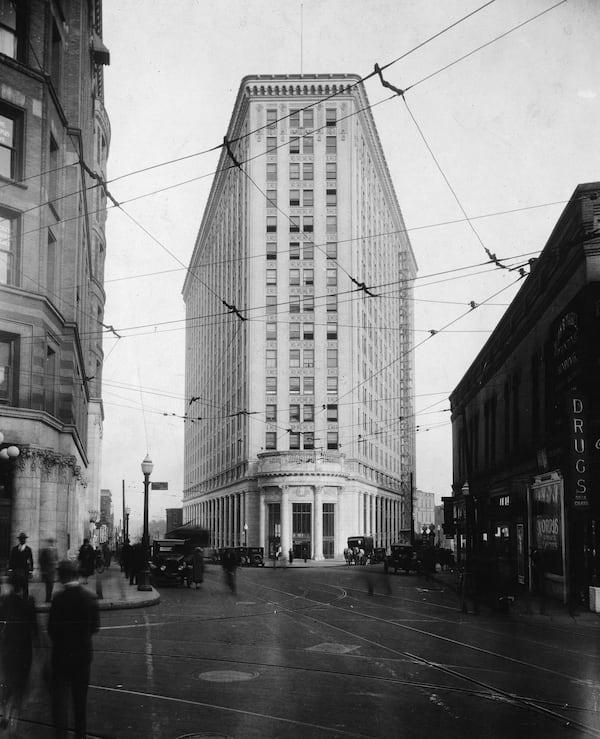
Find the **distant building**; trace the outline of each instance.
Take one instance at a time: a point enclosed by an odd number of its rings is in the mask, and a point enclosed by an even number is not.
[[[435,519],[435,494],[432,492],[428,492],[417,489],[414,493],[414,509],[413,513],[414,531],[417,535],[422,535],[425,530],[433,530]]]
[[[600,497],[596,494],[600,481],[600,389],[597,372],[600,361],[600,183],[578,185],[565,208],[538,260],[502,319],[451,395],[453,442],[453,491],[458,553],[462,557],[481,556],[509,577],[513,587],[537,588],[543,578],[545,591],[564,601],[586,601],[589,586],[600,581]],[[536,581],[534,566],[544,575]]]
[[[166,511],[166,532],[168,532],[183,525],[183,508],[167,508]]]
[[[186,392],[189,423],[185,427],[184,482],[184,520],[209,528],[215,546],[259,545],[272,554],[277,547],[316,559],[341,557],[348,535],[371,534],[379,547],[392,543],[409,524],[410,475],[414,472],[413,389],[413,281],[417,268],[364,88],[357,75],[252,75],[242,81],[227,134],[230,148],[224,147],[197,239],[183,290],[186,307]]]
[[[103,351],[105,228],[105,193],[98,180],[105,177],[110,137],[109,121],[104,106],[103,65],[109,63],[108,51],[102,42],[102,0],[78,0],[11,2],[5,0],[0,5],[0,430],[3,436],[0,454],[0,566],[19,532],[24,530],[35,553],[48,536],[56,539],[60,556],[76,552],[100,503],[100,464],[103,411],[101,396]],[[19,456],[6,458],[9,447],[19,450]]]

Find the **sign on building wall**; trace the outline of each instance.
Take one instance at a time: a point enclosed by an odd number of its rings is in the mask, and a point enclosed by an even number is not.
[[[564,595],[566,598],[565,559],[565,545],[564,486],[562,477],[557,471],[535,477],[529,491],[529,510],[530,542],[531,550],[536,549],[541,553],[545,572],[562,578]]]

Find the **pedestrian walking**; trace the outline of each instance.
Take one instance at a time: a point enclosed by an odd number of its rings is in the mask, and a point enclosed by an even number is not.
[[[88,579],[95,572],[95,557],[96,557],[94,549],[89,542],[89,539],[85,538],[78,552],[79,571],[85,582],[87,585]]]
[[[52,593],[56,576],[56,570],[58,561],[58,557],[54,539],[48,538],[44,547],[40,550],[39,557],[39,563],[42,580],[45,586],[45,602],[50,604],[52,597]]]
[[[22,531],[18,537],[19,544],[13,547],[10,552],[9,557],[8,567],[10,578],[16,594],[21,596],[26,599],[29,595],[28,591],[29,579],[33,571],[33,554],[31,549],[26,543],[28,536]]]
[[[202,548],[196,547],[193,552],[192,557],[192,578],[197,589],[203,581],[204,575],[204,557]]]
[[[17,725],[24,695],[26,690],[32,662],[32,641],[38,634],[34,600],[30,597],[24,598],[18,596],[8,578],[4,577],[0,581],[0,622],[2,629],[0,636],[0,667],[2,675],[1,688],[1,696],[2,714],[0,718],[0,728],[8,730],[8,736],[19,736]]]
[[[131,552],[132,548],[130,544],[128,538],[123,544],[121,550],[121,569],[125,574],[127,578],[130,576],[131,560]]]
[[[224,573],[226,584],[234,595],[236,594],[236,583],[237,557],[234,551],[230,549],[226,549],[221,556],[221,562]]]
[[[92,635],[99,630],[99,611],[96,599],[80,584],[76,562],[66,560],[59,563],[58,569],[59,579],[64,586],[63,590],[54,596],[50,609],[48,620],[48,634],[52,643],[51,666],[51,690],[53,718],[56,739],[66,739],[68,732],[69,696],[72,696],[76,739],[86,739],[86,727],[87,697],[93,651],[92,644]]]
[[[289,563],[290,565],[294,563],[293,562],[294,557],[292,548],[290,548],[288,553]]]
[[[145,559],[143,546],[139,541],[131,547],[131,552],[129,570],[129,581],[130,585],[134,585],[138,583],[139,578],[139,574],[144,568],[145,563],[144,560]]]
[[[307,562],[308,556],[308,549],[307,547],[303,547],[302,550],[302,554],[304,562],[305,563]]]

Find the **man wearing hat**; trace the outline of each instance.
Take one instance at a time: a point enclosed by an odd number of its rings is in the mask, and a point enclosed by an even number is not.
[[[19,544],[12,548],[10,552],[8,566],[11,582],[16,593],[27,599],[28,597],[28,584],[30,575],[33,570],[33,556],[31,548],[26,544],[27,536],[24,532],[21,532],[18,537]]]

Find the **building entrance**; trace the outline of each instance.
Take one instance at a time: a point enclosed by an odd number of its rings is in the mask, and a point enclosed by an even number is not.
[[[308,503],[294,503],[292,509],[292,546],[294,557],[298,559],[305,559],[312,558],[312,542],[311,538],[312,526],[312,504]]]

